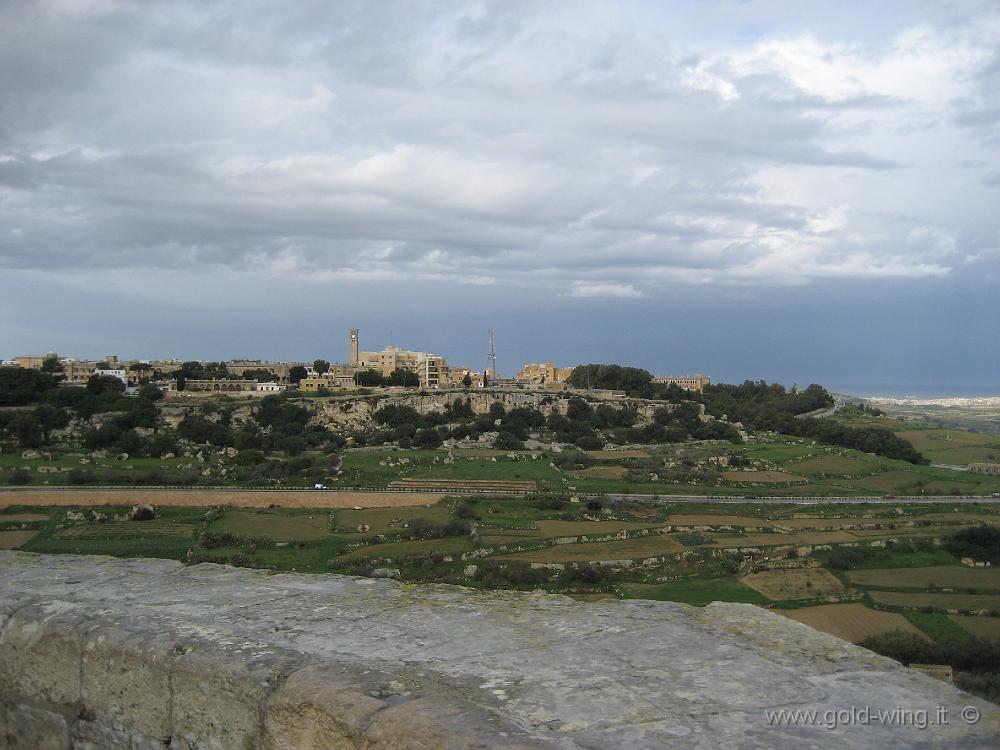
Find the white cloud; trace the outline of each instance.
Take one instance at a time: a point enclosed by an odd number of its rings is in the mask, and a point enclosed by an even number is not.
[[[576,281],[571,284],[568,296],[580,298],[625,298],[632,299],[641,298],[646,296],[632,284],[622,284],[607,282],[594,282]]]

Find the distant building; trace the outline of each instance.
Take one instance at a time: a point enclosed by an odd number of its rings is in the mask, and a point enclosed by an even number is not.
[[[701,392],[705,386],[711,384],[710,378],[701,374],[697,374],[692,376],[654,376],[652,380],[653,384],[673,384],[687,390]]]
[[[304,378],[300,380],[298,385],[300,390],[306,392],[317,392],[321,390],[340,390],[357,388],[353,376],[354,375],[338,375],[327,373],[328,374]]]
[[[574,368],[573,367],[563,368],[556,367],[552,362],[537,364],[525,364],[515,376],[515,380],[520,382],[536,384],[545,383],[565,383],[568,379]]]
[[[969,463],[968,468],[969,472],[979,474],[998,476],[1000,476],[1000,464],[992,463]]]
[[[387,346],[382,352],[368,352],[359,350],[359,329],[350,329],[349,348],[350,365],[357,370],[373,369],[386,378],[396,369],[406,370],[417,374],[421,387],[439,387],[448,383],[448,363],[445,357],[430,353],[406,350],[393,346]]]
[[[212,380],[186,380],[183,392],[202,393],[223,393],[242,392],[257,393],[259,383],[255,380],[239,380],[216,379]],[[177,381],[173,379],[167,388],[172,392],[178,392]]]
[[[287,385],[275,382],[266,382],[262,383],[258,382],[256,389],[258,393],[275,393],[287,390]]]

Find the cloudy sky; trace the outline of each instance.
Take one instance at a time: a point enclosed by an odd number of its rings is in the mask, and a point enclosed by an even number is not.
[[[995,2],[489,2],[171,2],[108,0],[6,0],[0,4],[0,357],[51,350],[75,356],[345,359],[347,327],[359,326],[365,349],[393,343],[443,353],[454,362],[484,366],[488,328],[495,328],[502,373],[527,361],[620,361],[664,373],[702,371],[727,382],[753,378],[873,389],[1000,390],[1000,6]]]

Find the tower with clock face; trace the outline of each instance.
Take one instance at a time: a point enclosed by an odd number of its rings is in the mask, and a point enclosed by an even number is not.
[[[359,361],[359,332],[357,328],[352,328],[350,331],[349,346],[349,365],[357,365]]]

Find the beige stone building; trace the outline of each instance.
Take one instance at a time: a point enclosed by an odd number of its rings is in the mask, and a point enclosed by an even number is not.
[[[552,362],[536,364],[525,364],[515,376],[516,381],[535,384],[544,383],[565,383],[568,379],[574,368],[573,367],[563,368],[556,367]]]
[[[327,374],[304,378],[299,381],[299,389],[305,392],[317,392],[321,390],[347,390],[357,388],[353,375],[339,375],[328,373]]]
[[[448,384],[449,367],[445,357],[431,353],[413,351],[390,345],[380,352],[360,351],[359,346],[359,329],[351,329],[349,340],[349,364],[357,371],[372,369],[387,377],[396,369],[407,370],[418,375],[421,387],[439,387]]]
[[[651,381],[656,384],[674,384],[684,389],[692,391],[701,392],[705,386],[711,384],[710,378],[701,374],[697,374],[692,376],[655,376]]]
[[[992,463],[970,463],[968,466],[968,470],[972,473],[996,476],[1000,476],[1000,464]]]

